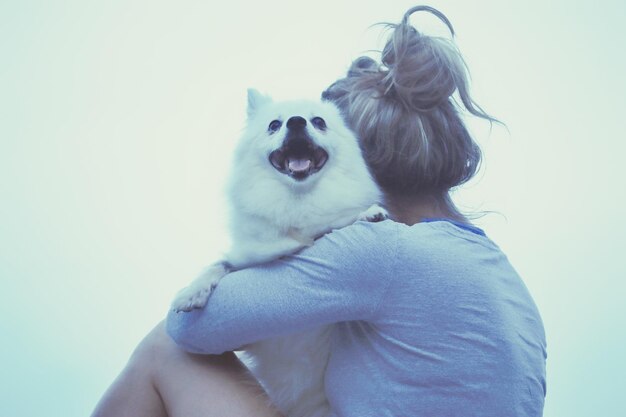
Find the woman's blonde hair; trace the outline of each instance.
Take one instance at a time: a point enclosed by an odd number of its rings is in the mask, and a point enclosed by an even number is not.
[[[450,40],[421,34],[409,22],[409,16],[418,11],[429,11],[445,23],[454,37],[454,31],[450,22],[440,11],[427,6],[417,6],[407,11],[400,24],[389,24],[392,32],[381,54],[381,64],[368,57],[360,57],[353,62],[346,77],[335,82],[322,95],[323,99],[334,102],[341,110],[349,125],[359,137],[365,158],[377,182],[387,194],[395,195],[448,193],[449,189],[464,183],[475,175],[481,160],[481,151],[466,128],[459,113],[464,109],[476,116],[492,121],[497,121],[483,111],[469,95],[467,67],[455,44]]]

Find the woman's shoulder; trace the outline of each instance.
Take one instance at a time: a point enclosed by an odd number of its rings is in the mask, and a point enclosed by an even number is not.
[[[426,259],[432,260],[445,259],[447,263],[455,259],[459,260],[471,254],[470,258],[486,251],[501,254],[499,249],[479,228],[443,220],[421,222],[413,225],[408,225],[391,220],[386,220],[379,222],[358,221],[351,225],[333,231],[318,239],[313,246],[303,250],[300,254],[308,257],[340,262],[352,261],[365,264],[375,263],[379,265],[386,263],[394,264],[405,261],[415,262]]]
[[[428,219],[413,225],[408,225],[389,219],[380,222],[371,222],[359,221],[346,227],[334,230],[323,238],[330,240],[340,240],[374,246],[385,245],[416,245],[426,247],[434,245],[449,244],[455,241],[473,242],[496,250],[496,245],[488,238],[483,230],[473,225],[444,219]]]
[[[367,241],[378,242],[388,240],[392,240],[397,237],[400,232],[400,228],[401,224],[389,219],[377,222],[359,221],[342,228],[334,230],[325,236],[334,239],[332,238],[351,239],[349,240],[357,239],[361,241]]]
[[[358,221],[345,227],[331,231],[317,240],[313,246],[304,250],[302,253],[327,257],[366,258],[364,257],[375,258],[387,255],[395,251],[399,241],[400,230],[399,224],[390,220],[385,220],[380,222],[374,222]]]

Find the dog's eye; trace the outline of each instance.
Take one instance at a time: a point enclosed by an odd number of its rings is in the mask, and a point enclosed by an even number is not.
[[[326,130],[327,127],[325,121],[320,117],[314,117],[311,121],[311,122],[315,128],[323,131]]]
[[[268,128],[268,132],[273,133],[277,132],[281,127],[282,126],[282,122],[278,120],[274,120],[269,124]]]

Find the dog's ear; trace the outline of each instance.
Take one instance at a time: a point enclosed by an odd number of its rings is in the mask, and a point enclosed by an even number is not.
[[[253,117],[258,110],[260,108],[267,104],[271,103],[272,99],[268,96],[264,95],[255,89],[250,88],[247,90],[248,94],[248,102],[247,113],[249,118]]]

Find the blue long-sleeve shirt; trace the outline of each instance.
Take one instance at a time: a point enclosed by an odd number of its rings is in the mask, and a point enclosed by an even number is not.
[[[477,228],[459,226],[447,221],[431,221],[409,226],[388,220],[380,223],[360,222],[324,236],[313,245],[297,254],[260,266],[232,273],[223,278],[205,308],[187,313],[169,313],[167,324],[169,333],[181,347],[196,353],[221,353],[260,340],[334,323],[330,361],[326,372],[325,385],[333,417],[429,416],[444,417],[494,417],[541,416],[544,402],[546,345],[542,322],[536,307],[524,284],[500,249]]]

